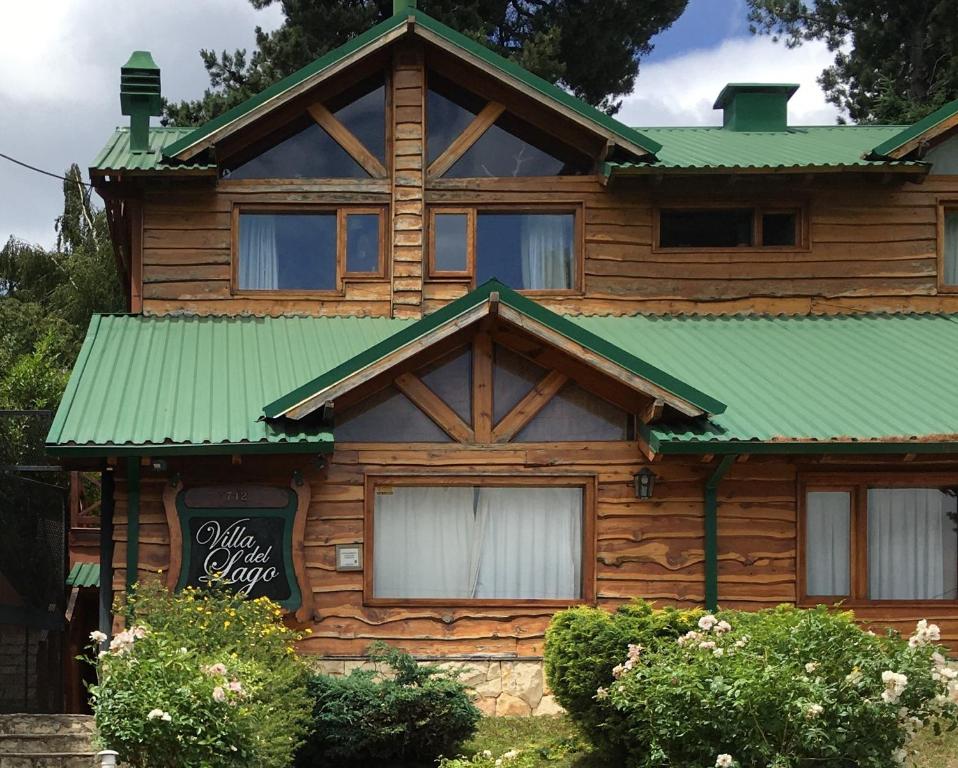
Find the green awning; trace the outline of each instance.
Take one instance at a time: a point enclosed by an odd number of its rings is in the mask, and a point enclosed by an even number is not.
[[[69,587],[100,587],[100,565],[96,563],[81,562],[74,565],[67,577],[66,584]]]

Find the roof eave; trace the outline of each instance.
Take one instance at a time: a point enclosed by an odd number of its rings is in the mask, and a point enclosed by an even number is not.
[[[848,173],[883,174],[888,173],[907,176],[926,176],[931,168],[928,163],[901,163],[885,162],[880,164],[803,165],[783,166],[664,166],[653,163],[635,167],[624,168],[618,167],[613,163],[607,163],[603,169],[603,173],[610,181],[617,178],[659,176],[720,175],[724,174],[745,175],[786,175]]]
[[[868,159],[900,159],[908,155],[922,144],[946,131],[958,126],[958,98],[948,103],[929,115],[904,129],[899,133],[873,148],[868,155]]]
[[[753,454],[812,455],[831,454],[835,455],[904,454],[925,454],[958,453],[958,435],[952,440],[939,441],[865,440],[785,440],[763,441],[733,440],[673,440],[660,438],[653,433],[647,440],[655,452],[664,455],[706,455]]]
[[[165,456],[170,455],[185,456],[271,454],[328,454],[333,452],[333,439],[314,441],[301,441],[221,443],[176,443],[132,444],[46,444],[46,453],[65,458],[97,457],[104,458],[116,456]]]

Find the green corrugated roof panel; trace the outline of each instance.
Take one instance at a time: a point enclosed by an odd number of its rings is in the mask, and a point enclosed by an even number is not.
[[[958,113],[958,98],[946,104],[934,112],[912,125],[898,131],[871,150],[870,154],[877,158],[885,157],[906,143],[917,137]]]
[[[714,127],[641,128],[643,133],[661,144],[662,148],[657,154],[658,162],[653,164],[607,163],[607,173],[654,172],[664,168],[684,169],[761,168],[768,169],[810,167],[862,167],[887,165],[864,159],[874,145],[902,130],[901,126],[827,126],[793,127],[781,132],[763,132],[735,131]],[[922,164],[895,162],[896,166],[908,163],[922,168]]]
[[[98,563],[76,563],[72,568],[66,579],[66,585],[70,587],[99,587],[100,581],[100,567]]]
[[[553,100],[616,135],[643,148],[654,155],[659,146],[632,127],[627,126],[545,80],[536,76],[481,44],[459,33],[417,9],[408,9],[394,15],[271,86],[234,108],[198,127],[165,148],[164,155],[171,158],[232,122],[377,41],[381,37],[404,26],[412,15],[416,25],[480,59],[503,74]]]
[[[658,424],[649,429],[652,444],[662,450],[683,451],[696,444],[707,450],[720,443],[815,441],[821,443],[881,441],[905,443],[958,442],[958,360],[945,352],[958,346],[958,315],[862,315],[850,316],[764,317],[759,316],[705,317],[576,317],[574,322],[664,368],[694,386],[706,387],[729,406],[725,412],[709,419]]]
[[[570,339],[628,371],[650,382],[707,413],[718,413],[724,410],[724,404],[660,368],[650,364],[638,353],[627,350],[556,313],[509,288],[493,278],[464,296],[408,326],[331,370],[285,394],[264,407],[264,414],[268,419],[283,415],[300,403],[408,344],[455,320],[461,315],[478,305],[486,302],[493,293],[497,293],[502,303]]]
[[[268,423],[260,419],[263,405],[394,333],[409,321],[384,319],[279,317],[273,318],[172,316],[157,317],[107,315],[94,317],[47,439],[48,449],[55,454],[84,454],[157,453],[165,451],[237,453],[252,450],[286,451],[327,450],[333,440],[329,431],[307,423]]]
[[[130,129],[125,127],[117,128],[105,146],[98,154],[92,163],[91,170],[105,172],[114,171],[118,172],[180,170],[216,170],[216,164],[203,162],[171,163],[164,160],[163,155],[164,148],[195,130],[189,127],[155,127],[150,127],[149,136],[150,150],[145,152],[133,152],[130,148]]]

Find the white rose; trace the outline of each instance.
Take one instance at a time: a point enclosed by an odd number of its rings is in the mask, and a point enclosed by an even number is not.
[[[717,768],[731,768],[734,763],[732,756],[726,753],[718,755],[716,759],[715,766]]]

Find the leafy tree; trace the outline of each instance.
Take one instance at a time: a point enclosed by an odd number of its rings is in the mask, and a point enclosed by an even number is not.
[[[786,0],[748,0],[751,28],[754,33],[767,34],[793,48],[808,40],[823,40],[834,54],[834,63],[823,71],[818,79],[829,101],[843,110],[854,122],[911,123],[958,96],[958,0]]]
[[[622,96],[632,91],[639,69],[639,58],[652,50],[651,38],[671,25],[686,7],[688,0],[422,0],[419,7],[434,17],[474,39],[481,41],[546,79],[564,86],[577,96],[613,114],[619,109]],[[212,85],[200,100],[166,104],[165,123],[180,125],[198,124],[213,118],[391,15],[393,0],[281,0],[286,19],[280,28],[270,33],[256,28],[256,49],[249,57],[244,49],[232,53],[201,50],[201,55]],[[248,0],[257,9],[265,8],[277,0]]]

